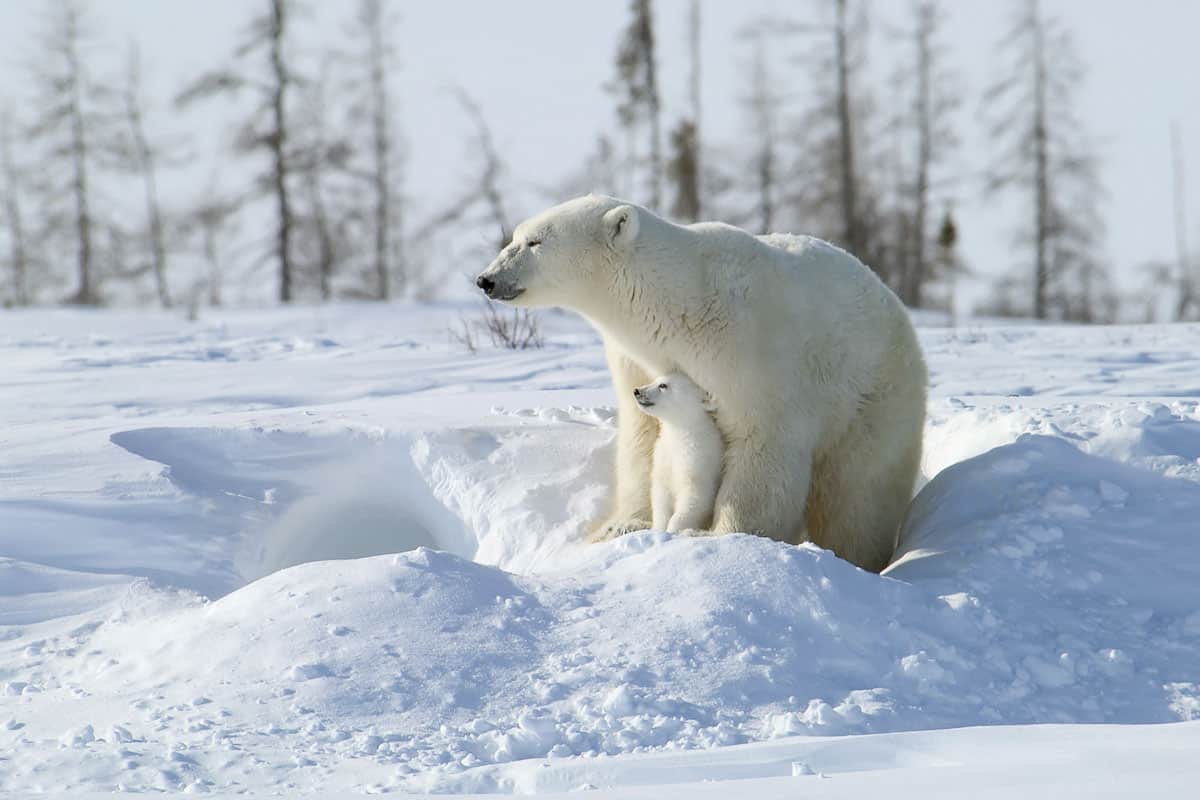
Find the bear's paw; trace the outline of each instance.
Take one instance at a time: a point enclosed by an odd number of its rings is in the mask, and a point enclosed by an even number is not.
[[[652,524],[649,520],[639,519],[633,519],[627,520],[612,518],[599,525],[587,537],[587,542],[594,543],[608,541],[628,533],[650,529]]]

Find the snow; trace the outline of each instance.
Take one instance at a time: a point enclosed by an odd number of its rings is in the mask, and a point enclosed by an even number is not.
[[[77,310],[0,314],[0,406],[6,414],[0,487],[0,792],[143,790],[241,792],[564,792],[592,788],[603,797],[740,796],[923,796],[1109,796],[1189,794],[1200,781],[1200,594],[1200,326],[1084,328],[972,324],[969,328],[921,327],[932,376],[923,484],[907,520],[900,554],[883,576],[865,573],[813,546],[792,547],[746,535],[695,539],[643,531],[603,545],[581,545],[582,532],[604,509],[615,422],[604,360],[594,333],[570,315],[547,313],[545,350],[463,352],[448,331],[472,308],[348,306],[211,314],[194,323],[169,315]]]

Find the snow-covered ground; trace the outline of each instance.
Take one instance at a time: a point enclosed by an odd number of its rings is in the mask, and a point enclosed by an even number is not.
[[[242,792],[561,792],[592,787],[605,797],[816,797],[1195,796],[1200,783],[1200,326],[1088,328],[987,325],[921,328],[932,381],[924,474],[898,560],[883,577],[862,572],[826,552],[744,536],[690,540],[647,531],[599,546],[579,543],[588,522],[602,512],[614,431],[613,400],[596,335],[572,316],[548,313],[545,350],[465,352],[449,333],[472,307],[338,307],[180,315],[74,311],[0,312],[0,792],[148,790]]]

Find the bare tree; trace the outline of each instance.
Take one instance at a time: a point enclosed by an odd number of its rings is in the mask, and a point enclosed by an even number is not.
[[[1170,164],[1172,175],[1172,196],[1175,249],[1174,257],[1169,259],[1157,258],[1136,265],[1140,285],[1125,298],[1126,302],[1141,309],[1134,316],[1146,322],[1154,322],[1162,319],[1184,321],[1200,318],[1200,287],[1196,270],[1196,253],[1190,249],[1187,234],[1188,223],[1186,175],[1182,140],[1177,121],[1172,121],[1169,128]]]
[[[1178,275],[1175,264],[1159,260],[1154,260],[1137,265],[1138,278],[1143,282],[1126,300],[1127,304],[1135,309],[1131,318],[1140,322],[1153,323],[1161,319],[1160,311],[1164,305],[1164,287],[1177,288]],[[1178,297],[1172,295],[1169,299],[1170,307],[1169,314],[1177,310]]]
[[[921,293],[925,270],[926,221],[929,197],[930,172],[934,155],[933,83],[933,38],[939,10],[934,0],[917,4],[915,35],[916,99],[914,111],[916,135],[916,162],[913,192],[913,212],[912,257],[903,276],[901,297],[912,307],[921,306]]]
[[[666,164],[666,175],[674,185],[675,195],[670,212],[678,219],[686,221],[696,221],[699,216],[699,159],[697,133],[694,123],[686,119],[680,121],[670,135],[671,155]]]
[[[464,90],[460,88],[455,91],[459,101],[472,122],[473,134],[468,147],[474,161],[470,181],[455,200],[413,229],[407,240],[409,247],[426,248],[436,233],[454,224],[469,227],[480,226],[495,232],[479,250],[491,254],[510,243],[513,227],[508,212],[503,188],[505,168],[482,110],[477,102]],[[415,286],[415,292],[419,295],[426,294],[429,286]],[[415,281],[419,277],[413,272],[412,276]]]
[[[253,92],[258,100],[252,113],[242,124],[236,143],[238,151],[244,153],[264,152],[269,158],[270,167],[259,179],[275,202],[277,223],[274,252],[279,271],[279,299],[286,304],[294,298],[294,283],[292,245],[294,222],[291,192],[291,165],[288,158],[289,136],[288,96],[300,79],[287,59],[285,52],[293,3],[289,0],[266,0],[267,8],[249,24],[240,45],[235,49],[231,65],[204,74],[177,96],[177,103],[182,106],[215,96]],[[257,75],[245,61],[255,55],[263,55],[265,69]]]
[[[661,210],[662,161],[661,150],[661,109],[657,75],[653,13],[651,0],[631,0],[631,20],[621,38],[616,58],[617,78],[611,88],[618,96],[618,118],[621,124],[630,134],[642,121],[648,125],[648,150],[647,203],[652,210]]]
[[[352,103],[351,121],[368,131],[368,144],[363,150],[367,163],[359,173],[370,189],[370,212],[372,242],[371,261],[375,284],[372,296],[380,300],[390,299],[394,282],[402,292],[405,288],[407,262],[404,239],[404,211],[400,192],[402,173],[401,151],[397,144],[396,106],[393,85],[389,78],[396,56],[392,42],[396,40],[397,21],[383,0],[361,0],[349,30],[357,51],[351,56],[359,62],[363,79],[355,82],[360,88]]]
[[[956,294],[956,285],[959,276],[967,273],[967,269],[962,263],[958,253],[958,230],[951,209],[947,208],[940,223],[936,239],[935,254],[928,277],[940,278],[943,286],[944,297],[942,305],[949,314],[952,326],[957,324],[958,301]]]
[[[698,0],[692,0],[689,6],[688,25],[688,39],[690,62],[689,78],[690,118],[680,119],[669,135],[670,154],[665,165],[665,175],[673,185],[674,191],[671,212],[674,217],[688,222],[699,220],[701,213],[701,200],[702,166],[700,132],[701,99],[700,94],[700,13]]]
[[[704,205],[704,169],[702,123],[701,47],[702,39],[702,20],[699,0],[691,0],[689,7],[688,33],[690,69],[689,76],[689,92],[693,132],[692,138],[693,144],[692,150],[695,167],[694,211],[691,218],[698,219],[702,217]]]
[[[12,118],[8,109],[4,108],[0,113],[0,177],[3,181],[3,216],[8,237],[12,290],[12,302],[19,306],[29,305],[31,297],[29,279],[30,257],[27,244],[22,203],[22,193],[25,182],[24,177],[14,158],[12,135]]]
[[[1191,310],[1195,305],[1200,312],[1200,299],[1197,295],[1196,274],[1191,262],[1192,255],[1187,243],[1186,178],[1183,147],[1177,122],[1173,122],[1171,128],[1171,148],[1172,158],[1174,223],[1176,251],[1178,295],[1174,318],[1181,321],[1187,319]]]
[[[126,136],[118,149],[118,163],[125,169],[138,175],[142,181],[146,211],[146,239],[159,302],[164,308],[172,305],[168,281],[168,253],[163,212],[158,190],[158,171],[162,154],[160,147],[152,143],[147,133],[145,120],[147,106],[142,85],[140,55],[136,45],[130,45],[128,57],[126,82],[121,93],[121,106],[126,125]]]
[[[751,142],[751,173],[753,182],[756,228],[761,233],[770,233],[774,228],[777,208],[779,111],[780,101],[770,70],[768,50],[768,39],[764,27],[761,23],[744,30],[741,37],[750,40],[752,49],[747,93],[742,99],[742,104],[748,111],[748,132]]]
[[[466,91],[460,88],[456,91],[459,101],[470,118],[474,128],[474,148],[482,158],[478,179],[464,195],[423,227],[420,233],[425,236],[432,230],[462,217],[473,208],[479,205],[483,206],[490,223],[497,233],[498,249],[503,248],[511,239],[512,227],[500,186],[500,181],[504,168],[490,129],[479,105]]]
[[[787,205],[808,228],[848,249],[877,271],[888,272],[880,256],[879,209],[870,171],[875,157],[867,145],[876,139],[874,125],[874,104],[862,75],[866,62],[868,26],[864,3],[847,0],[819,0],[817,21],[764,20],[769,36],[801,37],[803,45],[802,59],[811,72],[806,84],[810,88],[808,107],[801,116],[793,137],[800,144],[793,171],[800,178],[790,182],[789,192],[778,205]]]
[[[946,50],[939,40],[940,27],[946,13],[939,0],[914,0],[911,11],[915,23],[907,33],[912,57],[897,71],[897,87],[912,87],[895,122],[905,153],[900,195],[901,238],[894,249],[899,267],[898,283],[900,296],[910,307],[922,307],[924,284],[932,275],[934,265],[929,255],[932,236],[929,223],[930,209],[939,171],[958,144],[953,115],[960,105],[959,95],[945,66]]]
[[[849,38],[847,18],[847,0],[834,0],[836,12],[833,31],[834,37],[834,59],[836,79],[836,104],[838,131],[840,193],[843,231],[842,240],[851,252],[862,254],[865,249],[864,235],[858,202],[858,183],[855,165],[855,145],[851,102]]]
[[[29,137],[45,145],[46,168],[40,174],[48,194],[58,195],[57,164],[69,165],[64,193],[72,199],[73,208],[69,215],[76,256],[76,288],[69,298],[70,303],[91,304],[98,302],[94,271],[95,230],[96,226],[91,175],[97,139],[105,129],[105,119],[95,108],[96,102],[107,95],[105,89],[94,82],[87,68],[85,52],[90,44],[90,29],[83,0],[64,0],[46,7],[38,59],[33,67],[32,78],[38,98],[35,105],[42,110],[29,129]],[[48,227],[57,228],[57,221],[51,216]]]
[[[346,179],[350,177],[349,166],[353,152],[348,140],[330,130],[328,100],[329,66],[328,59],[323,65],[317,79],[307,83],[304,88],[297,135],[293,138],[294,148],[289,154],[302,185],[302,203],[297,205],[298,242],[312,273],[316,274],[321,299],[327,301],[333,298],[333,277],[338,264],[346,260],[349,254],[349,239],[347,232],[353,212],[345,198],[349,193]]]
[[[241,203],[236,199],[223,196],[217,191],[215,177],[200,203],[193,208],[189,216],[191,230],[198,232],[200,239],[200,248],[206,267],[206,276],[197,286],[206,289],[208,304],[213,307],[221,307],[223,300],[223,290],[226,268],[226,244],[231,238],[238,225],[238,213]],[[198,302],[199,292],[194,301]]]
[[[288,13],[287,0],[270,0],[270,15],[264,18],[265,37],[260,39],[269,51],[271,83],[269,90],[272,123],[271,130],[265,137],[252,136],[252,140],[258,140],[270,150],[273,167],[272,173],[278,216],[278,240],[277,251],[280,267],[280,300],[286,303],[292,300],[292,273],[290,247],[292,228],[291,206],[288,192],[287,123],[286,97],[293,80],[290,69],[285,65],[283,50]]]
[[[1082,126],[1072,111],[1072,97],[1083,77],[1083,68],[1076,56],[1070,33],[1056,21],[1043,14],[1038,0],[1020,0],[1012,23],[1002,36],[999,51],[1007,61],[1007,71],[985,92],[985,111],[992,121],[990,131],[994,142],[1003,145],[989,172],[988,188],[991,193],[1014,186],[1030,191],[1032,215],[1026,233],[1032,252],[1032,314],[1039,320],[1053,316],[1088,321],[1096,318],[1095,291],[1103,270],[1096,256],[1101,221],[1095,204],[1102,193],[1096,165],[1081,135]]]

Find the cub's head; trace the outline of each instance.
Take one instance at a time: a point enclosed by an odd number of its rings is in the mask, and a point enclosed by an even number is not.
[[[633,246],[639,231],[639,209],[613,198],[589,195],[556,206],[523,222],[516,227],[511,241],[476,279],[476,284],[488,298],[522,306],[561,306],[579,308],[602,287],[605,277]]]
[[[668,421],[685,422],[689,419],[707,413],[711,410],[711,402],[706,393],[684,374],[676,372],[659,377],[655,381],[633,389],[634,398],[642,412],[654,417]]]

